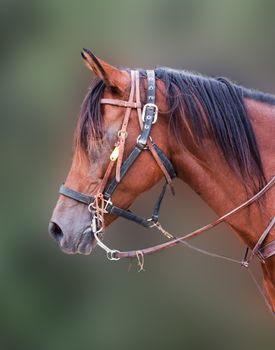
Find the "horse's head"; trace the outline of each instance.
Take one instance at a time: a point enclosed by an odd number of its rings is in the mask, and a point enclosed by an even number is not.
[[[129,71],[118,69],[97,58],[89,50],[83,50],[82,56],[88,68],[96,74],[99,80],[88,93],[83,103],[75,133],[75,148],[71,167],[65,183],[66,188],[72,189],[72,192],[62,191],[53,213],[49,227],[50,234],[57,241],[64,252],[89,254],[95,244],[93,232],[91,224],[93,217],[97,215],[97,221],[95,225],[99,225],[99,217],[102,213],[102,205],[107,203],[102,198],[102,194],[112,179],[117,186],[111,195],[111,201],[116,207],[127,209],[139,194],[147,190],[160,180],[167,168],[161,169],[161,160],[155,149],[155,160],[150,150],[141,152],[127,171],[126,175],[122,176],[120,166],[138,144],[137,139],[140,134],[144,124],[141,120],[141,106],[145,104],[148,87],[148,80],[145,72]],[[150,140],[151,136],[165,156],[169,154],[169,149],[167,133],[168,128],[167,119],[161,116],[151,130],[152,124],[149,125],[151,132],[147,139],[143,149],[153,145]],[[156,103],[163,112],[166,108],[166,104],[160,81],[157,85]],[[104,214],[104,226],[109,225],[117,216],[111,213]],[[78,192],[92,196],[85,201],[77,196]],[[148,113],[154,117],[155,110],[149,106]]]

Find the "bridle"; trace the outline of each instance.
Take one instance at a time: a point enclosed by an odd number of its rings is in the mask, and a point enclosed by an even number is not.
[[[148,228],[152,227],[159,226],[158,220],[161,203],[168,185],[172,186],[171,183],[172,179],[176,177],[176,172],[171,162],[161,149],[154,143],[150,135],[153,124],[156,123],[158,115],[158,108],[155,102],[156,91],[155,74],[154,70],[147,70],[147,102],[143,107],[140,100],[139,71],[131,71],[131,87],[128,101],[112,99],[101,99],[101,104],[107,104],[125,107],[126,109],[122,124],[118,134],[118,139],[110,156],[110,162],[98,189],[95,195],[88,195],[74,190],[63,185],[60,188],[59,193],[65,196],[87,205],[89,210],[92,214],[92,219],[91,226],[93,234],[98,243],[107,253],[108,260],[118,260],[119,251],[110,249],[101,241],[99,235],[102,235],[104,228],[104,214],[110,214],[122,217]],[[149,151],[164,174],[166,181],[154,206],[152,214],[150,218],[145,218],[135,214],[131,210],[126,210],[117,206],[112,203],[112,195],[120,182],[125,176],[132,165],[143,151]],[[136,142],[135,146],[127,158],[122,162],[123,158],[125,141],[127,137],[127,127],[132,109],[137,109],[139,122],[141,130]],[[110,179],[110,175],[116,162],[116,176]],[[135,93],[135,103],[134,100],[134,91]]]
[[[275,184],[275,176],[257,193],[251,198],[213,222],[186,235],[179,237],[172,235],[161,226],[158,220],[160,208],[167,186],[171,186],[172,179],[176,177],[176,172],[171,162],[161,149],[154,143],[150,135],[153,124],[157,123],[158,113],[158,108],[155,103],[156,91],[155,72],[152,70],[147,70],[147,103],[142,107],[140,96],[139,75],[139,71],[131,71],[131,87],[128,101],[112,99],[101,98],[101,104],[107,104],[126,108],[121,128],[118,132],[118,139],[110,156],[110,162],[98,189],[94,195],[85,194],[74,190],[63,185],[60,188],[59,193],[65,196],[87,205],[89,211],[92,214],[91,225],[92,232],[99,246],[106,251],[108,260],[118,260],[124,258],[137,258],[140,263],[140,256],[144,260],[144,255],[151,254],[182,243],[205,254],[239,263],[247,268],[255,255],[263,262],[268,258],[275,254],[275,240],[265,245],[262,244],[272,228],[275,224],[275,217],[273,217],[269,224],[251,251],[247,248],[245,256],[243,260],[239,261],[202,250],[190,245],[186,241],[210,229],[231,217],[241,210],[255,202]],[[162,171],[166,180],[158,198],[154,206],[152,214],[150,218],[145,218],[138,215],[129,210],[126,210],[117,206],[112,203],[112,195],[121,181],[127,173],[130,168],[143,151],[149,151]],[[121,252],[121,251],[107,247],[102,241],[104,229],[104,214],[110,214],[122,217],[148,228],[157,227],[170,241],[145,249]],[[138,118],[141,131],[137,139],[135,146],[127,158],[123,161],[125,142],[127,135],[127,128],[132,108],[137,110]],[[116,163],[116,167],[115,176],[110,179],[113,168]]]

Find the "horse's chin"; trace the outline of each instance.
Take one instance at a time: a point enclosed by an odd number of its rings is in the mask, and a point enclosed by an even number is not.
[[[89,227],[85,229],[81,235],[78,243],[76,249],[76,254],[88,255],[91,254],[91,253],[93,249],[96,245],[96,242],[91,228],[89,225]]]

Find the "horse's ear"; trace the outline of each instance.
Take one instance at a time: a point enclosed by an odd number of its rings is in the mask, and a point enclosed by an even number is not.
[[[89,70],[93,71],[98,77],[104,81],[107,86],[114,87],[122,91],[126,89],[130,82],[130,78],[128,73],[117,68],[112,66],[101,59],[97,58],[90,50],[84,48],[81,52],[81,55],[85,63]]]

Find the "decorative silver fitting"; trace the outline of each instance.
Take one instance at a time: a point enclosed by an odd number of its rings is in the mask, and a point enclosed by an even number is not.
[[[243,260],[241,263],[241,266],[247,268],[249,267],[249,265],[248,261]]]

